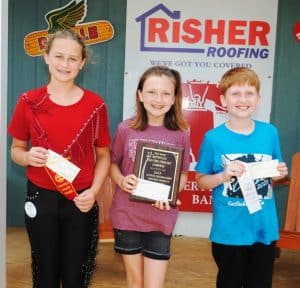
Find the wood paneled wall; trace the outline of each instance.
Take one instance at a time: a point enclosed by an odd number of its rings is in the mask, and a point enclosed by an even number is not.
[[[271,120],[279,129],[284,159],[289,165],[293,154],[300,149],[300,44],[295,41],[292,32],[293,26],[299,20],[300,0],[279,0],[277,42]],[[88,0],[88,9],[87,16],[84,22],[96,21],[101,19],[110,21],[115,29],[115,37],[111,41],[90,46],[93,54],[93,62],[88,65],[79,78],[79,84],[97,92],[102,95],[106,102],[109,110],[111,132],[113,133],[117,124],[122,120],[123,98],[123,82],[125,46],[126,12],[126,0]],[[67,4],[69,0],[62,1],[56,0],[47,1],[29,0],[9,0],[9,34],[8,43],[9,47],[8,90],[8,118],[10,118],[17,99],[20,93],[34,87],[42,85],[47,81],[47,69],[41,57],[33,58],[27,55],[23,48],[23,39],[28,33],[38,30],[47,29],[47,23],[44,18],[45,14],[51,10],[61,7]],[[23,200],[25,196],[25,184],[24,169],[18,167],[11,162],[8,154],[7,180],[7,220],[9,226],[23,226]],[[285,213],[286,197],[286,191],[279,191],[276,195],[281,224]],[[8,139],[8,147],[10,144],[10,139]]]

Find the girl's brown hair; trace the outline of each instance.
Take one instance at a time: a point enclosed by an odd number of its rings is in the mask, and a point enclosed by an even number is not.
[[[227,89],[233,85],[240,85],[247,84],[255,87],[258,93],[259,93],[260,87],[260,81],[257,74],[252,70],[250,68],[244,67],[237,67],[231,69],[224,73],[220,81],[219,86],[222,95],[225,95]]]
[[[175,99],[174,103],[166,114],[164,118],[164,125],[167,129],[174,130],[184,130],[188,128],[188,124],[184,118],[182,111],[182,98],[181,77],[178,71],[169,68],[164,66],[153,66],[144,72],[139,81],[136,92],[136,114],[131,123],[131,128],[139,130],[145,130],[148,124],[148,116],[143,104],[139,98],[138,91],[142,91],[145,81],[151,76],[166,76],[170,78],[174,83],[175,92],[174,93]]]

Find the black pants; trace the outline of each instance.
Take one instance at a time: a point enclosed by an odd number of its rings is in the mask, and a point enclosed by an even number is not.
[[[234,246],[212,243],[212,253],[218,269],[216,288],[222,288],[272,288],[272,279],[276,248],[275,247],[275,241],[270,245],[266,245],[258,243],[248,246]]]
[[[59,192],[43,189],[36,186],[32,183],[28,181],[27,190],[27,195],[25,205],[25,219],[31,247],[32,257],[33,288],[87,288],[94,268],[98,239],[98,207],[96,203],[92,209],[87,213],[83,213],[75,206],[73,202],[63,197]]]

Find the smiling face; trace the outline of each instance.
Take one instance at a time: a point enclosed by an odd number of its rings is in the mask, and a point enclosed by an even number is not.
[[[53,41],[50,51],[45,54],[45,60],[48,65],[50,74],[51,76],[51,80],[56,80],[60,82],[67,82],[74,81],[80,70],[84,65],[85,61],[82,57],[82,46],[74,40],[69,38],[58,38]]]
[[[236,84],[231,86],[225,91],[224,95],[221,95],[221,100],[222,106],[227,108],[231,119],[238,120],[250,120],[254,111],[255,111],[259,102],[260,98],[256,87],[246,83],[238,85]]]
[[[142,90],[138,90],[139,99],[143,104],[148,116],[148,124],[155,126],[163,125],[164,121],[165,114],[169,111],[175,100],[175,87],[174,80],[164,75],[159,76],[153,75],[147,78],[144,83]]]

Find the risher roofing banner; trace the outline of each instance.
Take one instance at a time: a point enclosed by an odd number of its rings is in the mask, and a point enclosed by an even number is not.
[[[151,1],[127,0],[126,45],[124,91],[124,106],[123,115],[124,119],[134,115],[135,91],[140,75],[149,67],[155,65],[165,65],[177,70],[181,73],[183,84],[183,103],[184,113],[190,123],[192,148],[189,180],[184,190],[179,194],[183,203],[179,209],[183,211],[211,211],[211,201],[210,190],[199,191],[194,180],[194,166],[198,156],[198,152],[205,132],[226,120],[227,116],[226,111],[221,107],[219,97],[218,82],[223,73],[230,68],[241,66],[252,68],[259,75],[261,82],[261,101],[257,112],[254,116],[257,120],[269,121],[271,107],[277,12],[278,0],[255,0],[251,1],[241,0],[219,1],[221,0]]]

